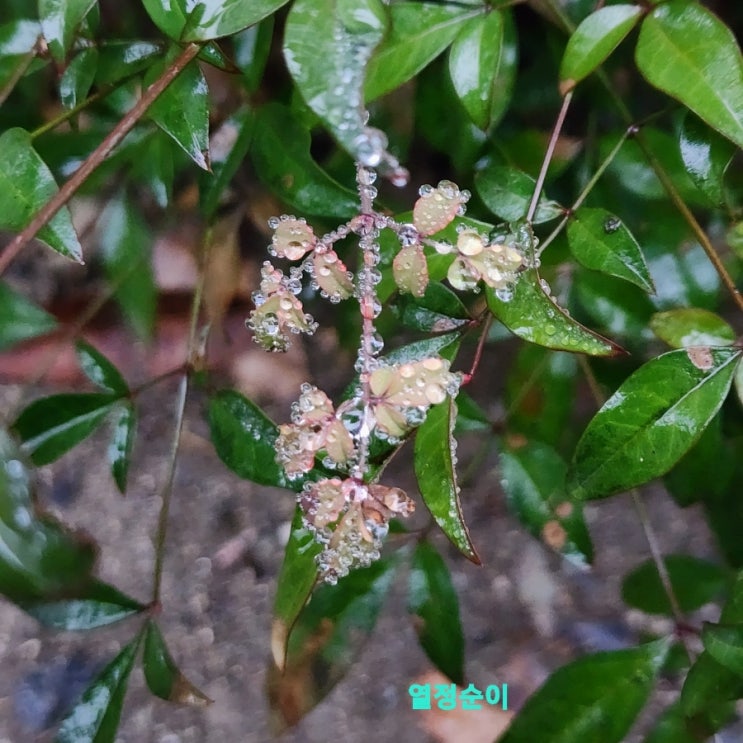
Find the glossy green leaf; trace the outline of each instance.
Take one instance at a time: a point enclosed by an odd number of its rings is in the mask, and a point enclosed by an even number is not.
[[[130,401],[120,406],[114,425],[112,438],[107,450],[107,454],[114,480],[120,492],[125,494],[132,449],[136,432],[137,419],[135,407]]]
[[[634,350],[642,341],[652,339],[652,334],[648,325],[655,308],[651,300],[645,292],[636,287],[608,276],[590,271],[579,270],[575,272],[573,289],[579,303],[588,315],[589,319],[610,335],[619,337]]]
[[[631,137],[625,141],[610,163],[607,172],[616,178],[624,189],[644,200],[664,201],[668,200],[668,194],[637,140]],[[689,176],[681,158],[676,138],[668,133],[649,125],[643,127],[641,135],[646,146],[652,153],[671,180],[683,199],[692,205],[708,207],[709,202],[700,192]],[[620,134],[612,134],[601,138],[599,142],[599,157],[606,158],[619,139]],[[661,216],[657,214],[657,222],[663,223]],[[644,248],[646,243],[637,235]]]
[[[721,406],[729,390],[741,353],[737,348],[698,348],[672,351],[649,361],[628,378],[592,419],[577,445],[568,481],[569,492],[578,499],[600,498],[644,483],[667,472],[699,438]]]
[[[520,447],[502,451],[500,457],[501,482],[510,509],[532,534],[579,566],[590,564],[593,559],[593,547],[580,506],[566,500],[565,485],[567,465],[560,455],[550,446],[537,441],[531,441]]]
[[[197,25],[191,27],[184,35],[185,40],[206,40],[231,35],[257,23],[273,13],[288,2],[288,0],[252,0],[248,2],[241,0],[213,0],[205,6],[205,11],[198,21]]]
[[[697,308],[680,308],[654,314],[650,322],[650,326],[657,337],[672,347],[679,348],[694,346],[723,346],[732,344],[736,337],[733,328],[724,320],[716,314],[708,310]]]
[[[420,541],[413,555],[408,580],[408,612],[413,616],[413,624],[418,635],[420,644],[433,664],[452,681],[460,685],[464,684],[464,638],[460,619],[459,602],[447,565],[437,550],[428,541]]]
[[[601,8],[587,16],[579,25],[569,38],[560,67],[560,89],[563,94],[568,92],[603,63],[635,26],[642,16],[642,7],[637,5],[619,4]]]
[[[672,587],[680,608],[684,612],[694,611],[719,597],[727,587],[727,572],[713,563],[688,555],[665,555],[663,559],[669,575]],[[624,577],[622,585],[622,597],[625,603],[648,613],[673,616],[673,611],[664,589],[656,567],[652,560],[647,560]]]
[[[38,9],[43,33],[51,53],[56,60],[62,61],[71,45],[77,29],[87,14],[96,3],[96,0],[38,0]]]
[[[86,438],[101,424],[116,402],[116,397],[110,394],[96,393],[82,394],[64,393],[35,400],[25,408],[13,424],[14,429],[23,443],[22,449],[36,465],[47,464],[57,459]]]
[[[199,192],[201,212],[209,219],[214,217],[224,192],[246,157],[253,138],[255,114],[249,107],[245,106],[237,111],[221,125],[212,137],[211,154],[211,163],[212,173],[202,175],[202,187]]]
[[[504,11],[493,10],[468,22],[459,32],[451,47],[449,55],[449,73],[458,96],[471,119],[479,128],[486,130],[498,123],[510,103],[516,76],[518,56],[515,36],[510,19]]]
[[[99,53],[95,79],[98,84],[111,84],[133,75],[147,68],[156,57],[164,53],[165,44],[142,40],[133,41],[113,41],[101,44],[98,48]]]
[[[81,590],[89,583],[96,556],[94,545],[65,531],[53,518],[36,510],[30,487],[30,475],[16,444],[4,430],[0,429],[0,551],[0,593],[14,602],[34,601],[58,597]]]
[[[702,639],[705,649],[711,657],[723,666],[737,675],[743,678],[743,624],[719,624],[705,623],[702,633]]]
[[[379,0],[295,0],[287,18],[284,39],[284,59],[297,87],[307,104],[328,127],[334,136],[355,159],[376,166],[380,160],[366,162],[373,156],[368,136],[364,133],[365,123],[363,112],[363,88],[366,65],[385,32],[387,20],[383,3]],[[381,147],[379,157],[385,148]]]
[[[630,231],[621,220],[604,209],[580,207],[568,224],[567,233],[570,249],[574,257],[587,268],[598,271],[629,281],[647,292],[654,292],[654,285],[640,247]]]
[[[153,239],[141,216],[127,199],[118,196],[109,203],[100,219],[98,233],[104,267],[110,283],[115,287],[115,297],[128,321],[139,337],[147,339],[152,335],[155,320],[156,300],[156,291],[150,258]]]
[[[72,109],[86,98],[95,79],[98,60],[98,51],[94,48],[88,48],[80,51],[69,64],[65,70],[60,81],[60,101],[65,108]]]
[[[216,393],[212,398],[209,405],[209,421],[212,441],[219,457],[225,465],[240,477],[265,485],[301,490],[303,483],[302,479],[289,480],[276,460],[275,442],[278,436],[278,428],[262,411],[249,400],[234,390],[223,390]]]
[[[565,352],[554,352],[532,344],[523,344],[507,377],[504,404],[508,412],[507,429],[509,433],[515,432],[557,446],[570,431],[568,423],[574,405],[577,368],[576,356]]]
[[[34,216],[58,190],[52,173],[33,148],[30,136],[24,129],[12,128],[0,135],[0,191],[4,195],[0,202],[0,228],[19,231],[26,227]],[[69,210],[65,206],[38,232],[37,237],[58,252],[78,262],[82,262],[82,250],[71,221]]]
[[[248,91],[255,92],[259,87],[269,55],[274,31],[274,17],[267,17],[262,21],[232,36],[231,40],[233,48],[233,61],[241,73],[241,81]]]
[[[698,739],[693,736],[687,728],[685,719],[679,703],[677,702],[666,709],[651,732],[644,738],[643,743],[698,743]]]
[[[275,666],[269,667],[268,688],[269,701],[279,729],[296,724],[306,713],[327,696],[333,687],[349,670],[375,626],[377,618],[396,572],[397,560],[384,558],[367,567],[353,571],[334,585],[324,584],[319,586],[300,615],[291,633],[286,664],[283,668]]]
[[[535,270],[531,269],[521,273],[513,288],[513,296],[508,302],[497,297],[495,292],[487,286],[485,290],[489,309],[510,331],[520,338],[547,348],[583,353],[598,356],[610,356],[621,352],[620,348],[611,341],[586,328],[571,317],[549,296],[545,293]]]
[[[664,639],[630,649],[587,655],[553,672],[547,680],[527,701],[498,743],[597,743],[621,743],[651,693],[655,680],[663,665],[671,644],[669,640]]]
[[[85,341],[81,340],[76,343],[76,353],[81,369],[92,382],[106,391],[123,396],[129,393],[129,388],[118,369],[99,351]]]
[[[684,713],[697,728],[701,727],[708,736],[712,731],[706,723],[710,714],[729,700],[738,699],[743,695],[743,679],[736,673],[728,669],[713,658],[706,649],[697,659],[688,672],[681,694],[681,703]],[[743,571],[737,575],[728,600],[722,610],[719,621],[721,625],[740,625],[743,621]]]
[[[199,167],[209,171],[209,104],[207,83],[197,62],[192,60],[152,104],[148,110],[149,117],[180,146]],[[148,86],[161,76],[179,53],[179,49],[175,46],[163,59],[150,66],[144,79],[144,85]]]
[[[726,200],[723,181],[725,173],[735,153],[735,147],[726,139],[704,124],[695,116],[689,113],[684,118],[679,135],[679,145],[681,157],[687,172],[697,188],[705,194],[715,206],[721,204]]]
[[[685,105],[711,126],[743,148],[743,64],[739,47],[731,30],[703,5],[685,0],[672,0],[656,6],[643,21],[636,51],[636,60],[639,70],[650,83]]]
[[[22,341],[42,335],[55,329],[57,325],[56,320],[52,316],[17,292],[12,289],[4,282],[0,282],[0,352]]]
[[[286,664],[287,645],[292,628],[307,601],[318,578],[318,567],[315,559],[322,549],[312,533],[303,523],[303,510],[297,505],[293,519],[289,540],[284,553],[284,558],[277,582],[276,594],[274,604],[271,638],[272,657],[277,668],[283,671]]]
[[[110,585],[94,579],[90,584],[59,599],[53,600],[38,599],[17,602],[21,608],[43,625],[61,630],[71,631],[90,630],[117,622],[145,610],[146,606],[129,597]]]
[[[143,668],[147,686],[154,695],[171,702],[193,706],[202,707],[209,705],[212,701],[201,691],[192,684],[182,673],[171,656],[159,627],[154,621],[149,621],[146,626],[144,639],[143,660]]]
[[[405,2],[395,2],[390,7],[390,30],[372,58],[367,69],[365,92],[367,100],[372,100],[395,89],[415,76],[450,45],[465,23],[474,16],[482,14],[485,9],[481,6],[468,6],[464,3],[456,4]]]
[[[150,17],[157,27],[168,36],[175,40],[179,39],[186,23],[188,15],[185,6],[184,0],[142,0],[142,3]]]
[[[456,462],[456,443],[453,434],[457,411],[456,404],[453,399],[449,398],[443,402],[434,406],[429,410],[425,420],[416,432],[414,466],[419,488],[423,501],[442,530],[463,555],[476,564],[480,564],[480,559],[471,541],[463,516],[459,499],[459,487],[455,468]]]
[[[41,26],[36,20],[20,18],[0,25],[0,89],[4,89],[14,78],[19,68],[25,67],[28,63],[28,56],[32,55],[38,39],[41,35]]]
[[[403,324],[414,329],[430,332],[444,332],[453,330],[466,324],[470,319],[467,309],[456,294],[445,286],[437,282],[430,282],[423,296],[419,298],[402,294],[394,306],[396,312]]]
[[[139,646],[141,638],[141,633],[126,646],[103,670],[86,690],[79,701],[62,723],[53,743],[114,743],[116,736],[129,677]]]
[[[161,209],[166,209],[171,205],[173,190],[175,159],[181,157],[181,152],[174,141],[161,129],[152,130],[149,136],[140,143],[132,156],[133,164],[131,171],[132,180],[141,181],[150,189],[155,200]],[[200,170],[198,174],[206,178],[212,174]]]
[[[339,184],[320,168],[310,154],[310,135],[306,127],[293,118],[290,109],[279,104],[271,103],[261,107],[256,120],[253,145],[251,153],[255,168],[261,180],[285,202],[304,214],[347,219],[358,212],[358,198],[356,193]]]
[[[525,173],[515,168],[490,164],[475,174],[475,187],[479,196],[491,212],[505,221],[515,222],[525,217],[536,186],[536,181]],[[536,212],[532,221],[536,224],[549,221],[562,216],[564,212],[563,208],[555,202],[546,198],[543,193],[539,200]]]

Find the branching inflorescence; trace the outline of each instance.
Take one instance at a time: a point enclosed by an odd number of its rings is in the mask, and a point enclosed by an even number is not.
[[[374,325],[382,307],[376,288],[381,279],[379,233],[386,228],[395,234],[400,246],[391,268],[398,290],[422,298],[429,281],[425,248],[454,257],[446,277],[456,290],[476,290],[481,280],[506,300],[524,262],[524,252],[502,235],[494,238],[466,228],[459,229],[456,244],[431,238],[464,212],[470,193],[444,180],[437,187],[423,186],[414,208],[412,224],[400,222],[374,209],[376,170],[359,163],[356,176],[360,201],[360,214],[319,239],[304,219],[286,215],[269,221],[274,232],[269,251],[272,256],[296,262],[287,275],[267,261],[263,264],[260,288],[253,296],[255,307],[247,322],[259,344],[269,351],[285,351],[291,334],[312,334],[318,326],[299,301],[303,274],[309,275],[312,287],[334,304],[354,296],[359,301],[362,329],[355,368],[359,376],[351,395],[336,407],[323,391],[307,383],[302,386],[300,399],[292,405],[291,423],[280,425],[276,458],[289,478],[302,478],[320,463],[322,469],[338,475],[308,480],[298,496],[305,523],[323,548],[317,560],[322,578],[332,584],[351,570],[377,560],[392,517],[412,514],[415,504],[401,489],[374,483],[369,461],[370,444],[375,440],[398,444],[423,421],[429,408],[457,394],[462,377],[450,370],[449,361],[436,355],[406,363],[391,363],[380,357],[384,344]],[[335,243],[351,235],[357,235],[361,266],[354,277],[334,250]]]

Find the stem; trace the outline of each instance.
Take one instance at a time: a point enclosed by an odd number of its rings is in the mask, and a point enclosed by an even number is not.
[[[153,604],[160,605],[161,588],[168,521],[175,469],[179,450],[190,377],[196,358],[198,321],[206,277],[206,270],[211,243],[211,236],[208,232],[204,240],[204,249],[199,275],[199,280],[195,289],[191,307],[189,335],[186,360],[180,369],[186,371],[181,379],[176,404],[176,421],[168,464],[166,479],[161,492],[162,503],[159,515],[155,543],[156,556],[153,571]]]
[[[172,493],[172,487],[181,435],[187,396],[189,379],[188,375],[184,374],[180,382],[175,413],[176,423],[168,461],[166,480],[161,492],[162,503],[159,515],[155,544],[156,554],[153,575],[153,603],[159,604],[160,600],[168,517]]]
[[[189,43],[163,74],[147,88],[132,109],[128,111],[101,143],[70,178],[36,214],[27,227],[12,240],[0,257],[0,274],[1,276],[18,254],[72,197],[86,180],[134,127],[152,104],[170,84],[198,54],[201,47],[195,43]]]
[[[628,127],[618,142],[597,169],[566,214],[548,237],[546,238],[537,252],[537,256],[540,256],[546,248],[559,234],[565,226],[571,217],[583,203],[600,178],[614,159],[628,137],[636,132],[635,127]]]
[[[461,384],[463,386],[471,382],[479,366],[482,356],[485,343],[494,318],[492,314],[489,311],[485,319],[472,364],[469,372],[463,375],[463,378]]]
[[[74,107],[63,112],[31,132],[29,137],[33,140],[54,129],[61,124],[73,117],[93,103],[105,97],[115,90],[116,88],[112,86],[97,91],[89,96]]]
[[[537,180],[532,198],[526,216],[527,223],[531,223],[534,217],[544,184],[549,166],[561,131],[572,99],[573,94],[571,90],[564,96],[561,108],[556,120],[548,145]]]

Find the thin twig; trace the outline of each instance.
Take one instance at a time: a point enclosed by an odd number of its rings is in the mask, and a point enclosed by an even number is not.
[[[492,314],[488,312],[483,324],[481,333],[469,373],[464,373],[461,384],[463,386],[471,382],[479,366],[482,356],[485,343],[494,318]]]
[[[54,129],[61,124],[70,119],[92,104],[104,98],[118,88],[114,86],[109,86],[96,91],[72,108],[66,110],[29,133],[32,140]]]
[[[620,139],[597,169],[566,214],[552,232],[544,241],[537,252],[537,256],[540,256],[546,248],[560,233],[571,217],[583,203],[600,178],[616,156],[624,143],[628,137],[636,132],[635,127],[628,127]]]
[[[38,51],[35,44],[33,49],[28,52],[19,62],[5,86],[0,91],[0,106],[3,105],[17,84],[23,76],[36,56]]]
[[[531,223],[535,215],[550,163],[566,117],[573,95],[572,91],[566,94],[563,99],[561,108],[556,120],[535,186],[534,192],[526,216],[526,222]]]
[[[201,47],[195,43],[189,43],[163,74],[144,91],[140,99],[124,116],[102,142],[46,204],[37,213],[26,228],[12,240],[0,257],[0,276],[19,253],[71,198],[88,178],[133,128],[152,104],[193,59],[198,55]]]

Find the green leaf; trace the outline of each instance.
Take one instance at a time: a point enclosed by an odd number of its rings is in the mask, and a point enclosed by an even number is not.
[[[277,196],[291,206],[306,214],[347,219],[358,212],[358,195],[333,180],[315,161],[310,154],[310,135],[306,127],[293,118],[289,109],[279,104],[269,103],[260,108],[256,120],[253,145],[251,151],[253,162],[259,177]]]
[[[96,3],[96,0],[39,0],[38,5],[39,16],[44,36],[53,57],[58,61],[64,60],[67,51],[71,45],[77,29],[87,14]]]
[[[87,342],[81,340],[76,343],[76,353],[81,369],[92,382],[104,390],[122,396],[129,394],[129,388],[121,374],[115,366],[101,353]]]
[[[424,502],[439,526],[454,545],[461,551],[463,555],[476,564],[482,564],[472,543],[462,514],[455,465],[456,442],[453,433],[457,412],[456,403],[450,397],[446,401],[432,407],[429,411],[424,422],[417,430],[415,442],[414,466],[420,492]]]
[[[257,23],[273,13],[288,2],[288,0],[252,0],[248,2],[241,0],[212,0],[206,5],[201,5],[206,9],[196,25],[188,29],[184,36],[184,40],[207,40],[231,35]]]
[[[214,395],[210,401],[208,414],[212,441],[219,457],[225,465],[240,477],[264,485],[289,488],[298,491],[302,489],[304,479],[289,480],[276,460],[275,442],[278,437],[278,428],[257,406],[236,391],[222,390]]]
[[[604,209],[580,207],[568,224],[567,234],[570,249],[574,257],[585,267],[623,279],[638,286],[646,292],[654,292],[654,285],[640,247],[630,231],[622,221]]]
[[[588,354],[598,356],[609,356],[621,353],[622,349],[611,341],[586,328],[571,317],[546,294],[534,269],[530,269],[520,274],[514,286],[512,298],[507,301],[501,300],[490,287],[486,287],[485,292],[489,309],[510,331],[520,338],[547,348]]]
[[[507,378],[504,402],[505,407],[508,412],[507,427],[509,432],[517,432],[555,446],[561,443],[566,433],[570,432],[569,419],[574,405],[577,364],[575,355],[563,352],[554,352],[532,344],[522,344]]]
[[[126,490],[127,481],[132,449],[136,432],[137,418],[134,406],[130,401],[120,406],[114,425],[113,435],[107,450],[108,460],[110,464],[113,478],[120,492],[124,494]]]
[[[0,190],[3,194],[0,204],[0,227],[14,231],[20,231],[27,226],[35,215],[54,195],[58,189],[52,173],[33,148],[29,133],[19,128],[12,128],[0,135]],[[82,250],[71,221],[69,210],[65,206],[38,232],[37,237],[56,251],[78,262],[82,262]]]
[[[683,348],[693,346],[726,346],[732,344],[736,337],[733,328],[724,320],[716,314],[708,310],[697,308],[680,308],[654,314],[650,321],[650,326],[657,337],[673,348]]]
[[[685,715],[689,718],[696,728],[700,728],[707,737],[715,728],[710,729],[708,719],[729,700],[738,699],[743,695],[743,680],[740,676],[719,663],[706,649],[697,659],[688,672],[681,694],[681,704]],[[719,621],[721,625],[740,625],[743,621],[743,572],[739,572],[731,591],[730,597],[723,608]]]
[[[676,702],[664,711],[664,712],[653,729],[644,740],[643,743],[698,743],[698,739],[693,736],[687,729],[686,722],[680,704]]]
[[[458,598],[446,563],[434,547],[426,541],[420,541],[413,555],[408,581],[408,612],[413,615],[413,623],[418,635],[420,644],[433,664],[452,681],[460,685],[464,684],[464,638],[461,625]]]
[[[0,89],[4,89],[14,78],[18,69],[24,67],[28,62],[28,55],[32,54],[38,39],[41,35],[41,26],[37,21],[24,18],[20,18],[0,25]]]
[[[141,632],[109,663],[83,694],[81,699],[62,723],[53,743],[113,743],[115,739],[129,677],[141,639]]]
[[[601,8],[587,16],[579,25],[569,38],[560,67],[560,90],[562,94],[567,93],[603,63],[635,26],[641,17],[643,10],[639,5],[619,4]]]
[[[468,310],[455,293],[442,284],[430,281],[423,296],[419,298],[408,295],[401,295],[393,307],[403,324],[414,329],[429,332],[446,332],[465,325],[470,319]]]
[[[157,624],[153,621],[149,621],[146,626],[144,641],[143,658],[143,668],[147,686],[154,695],[171,702],[193,706],[202,707],[209,705],[213,702],[183,675],[170,654],[162,634]]]
[[[495,215],[508,222],[515,222],[525,217],[536,186],[536,181],[524,172],[512,167],[489,164],[475,174],[475,187],[478,194],[489,210]],[[563,216],[564,210],[559,204],[546,198],[544,194],[540,197],[533,221],[534,225]]]
[[[241,81],[249,92],[254,92],[259,88],[270,52],[274,29],[274,21],[273,17],[268,17],[261,22],[234,35],[231,40],[233,48],[233,61],[241,73]]]
[[[209,157],[209,110],[208,89],[206,81],[198,63],[194,60],[174,79],[148,109],[148,116],[186,152],[196,165],[205,170],[210,170]],[[151,85],[171,64],[180,51],[178,47],[173,47],[163,59],[150,66],[144,78],[145,87]]]
[[[0,351],[3,351],[25,340],[39,336],[49,332],[56,328],[57,324],[55,318],[11,288],[5,282],[0,282]]]
[[[740,50],[732,31],[703,5],[685,0],[673,0],[656,6],[643,21],[636,50],[636,62],[640,71],[650,83],[685,105],[711,126],[739,146],[743,148],[743,66]]]
[[[493,428],[493,424],[486,413],[478,403],[467,393],[460,389],[456,398],[456,403],[458,410],[454,433],[455,435],[467,432],[491,432]]]
[[[682,612],[691,612],[716,599],[727,587],[727,573],[720,567],[710,562],[688,555],[679,554],[664,556],[664,562],[670,578],[672,588]],[[667,597],[656,566],[652,560],[647,560],[624,577],[622,585],[622,600],[629,605],[651,614],[664,614],[673,617],[673,611]]]
[[[145,610],[145,606],[121,592],[113,586],[94,579],[90,584],[70,595],[56,600],[34,600],[18,601],[19,606],[43,625],[61,630],[71,631],[90,630],[117,622]]]
[[[131,76],[147,68],[155,58],[164,52],[164,44],[141,40],[134,41],[112,41],[102,43],[98,48],[99,55],[95,80],[99,84],[112,84]]]
[[[29,455],[34,464],[39,466],[54,461],[86,438],[101,424],[118,399],[110,394],[97,393],[81,394],[65,393],[37,399],[24,409],[14,423],[13,427],[23,443],[23,451]]]
[[[711,203],[717,206],[725,202],[724,175],[735,153],[735,147],[727,140],[701,122],[696,116],[688,113],[683,120],[679,136],[679,147],[682,160],[688,174],[698,189],[708,197]]]
[[[283,672],[286,664],[287,645],[292,628],[310,595],[318,577],[318,568],[315,557],[323,550],[311,531],[304,525],[302,508],[297,505],[293,519],[289,540],[285,550],[283,563],[278,577],[271,633],[271,643],[272,657],[277,668]]]
[[[168,36],[175,40],[179,40],[187,20],[188,16],[185,6],[184,0],[141,0],[148,14],[157,27]]]
[[[286,665],[269,667],[268,688],[269,700],[278,725],[282,728],[296,723],[328,694],[335,684],[347,673],[373,629],[396,572],[397,561],[393,559],[382,559],[365,568],[354,571],[334,585],[324,584],[317,589],[299,617],[291,634]]]
[[[531,533],[581,567],[593,562],[593,548],[580,505],[569,502],[566,498],[565,487],[567,464],[551,446],[533,440],[517,448],[502,451],[500,457],[501,482],[510,509]]]
[[[254,132],[255,114],[247,105],[236,111],[232,116],[222,123],[212,139],[211,164],[212,172],[201,177],[202,186],[199,191],[199,201],[202,214],[209,219],[213,218],[219,206],[221,197],[241,165],[250,148]]]
[[[98,51],[94,48],[88,48],[80,51],[69,64],[65,70],[60,81],[60,101],[65,108],[72,109],[86,98],[95,79],[98,60]]]
[[[141,216],[127,199],[120,196],[110,201],[100,219],[98,235],[101,247],[101,257],[110,283],[115,289],[115,297],[129,323],[140,338],[150,339],[154,328],[156,304],[156,291],[150,258],[152,237]]]
[[[30,474],[15,443],[4,430],[0,428],[0,543],[3,547],[0,557],[0,592],[8,599],[17,603],[58,597],[81,590],[89,583],[96,556],[94,545],[69,533],[53,518],[36,510],[30,487]]]
[[[702,639],[705,649],[718,663],[739,676],[743,678],[743,624],[713,624],[705,621],[702,633]]]
[[[631,649],[599,653],[583,657],[555,671],[529,699],[497,743],[597,743],[621,743],[629,729],[650,695],[655,680],[662,667],[671,644],[669,640],[663,639]]]
[[[384,35],[387,21],[382,0],[295,0],[287,18],[284,39],[284,58],[297,87],[307,104],[328,127],[335,137],[355,159],[374,167],[380,160],[368,161],[371,156],[381,158],[382,146],[379,155],[370,152],[363,113],[363,89],[365,68],[374,50]]]
[[[637,486],[666,473],[698,439],[721,406],[727,394],[741,353],[737,348],[700,348],[672,351],[651,360],[630,376],[603,406],[589,424],[577,445],[568,481],[569,492],[578,499],[600,498]]]
[[[408,2],[396,2],[389,7],[390,30],[383,42],[376,51],[367,68],[365,95],[368,102],[395,89],[415,76],[450,45],[466,22],[472,17],[483,13],[484,7],[475,5]]]
[[[468,22],[459,32],[451,47],[449,55],[449,71],[452,82],[459,98],[472,121],[483,131],[496,125],[505,112],[510,102],[516,77],[518,56],[516,39],[511,20],[503,11],[493,10]]]

